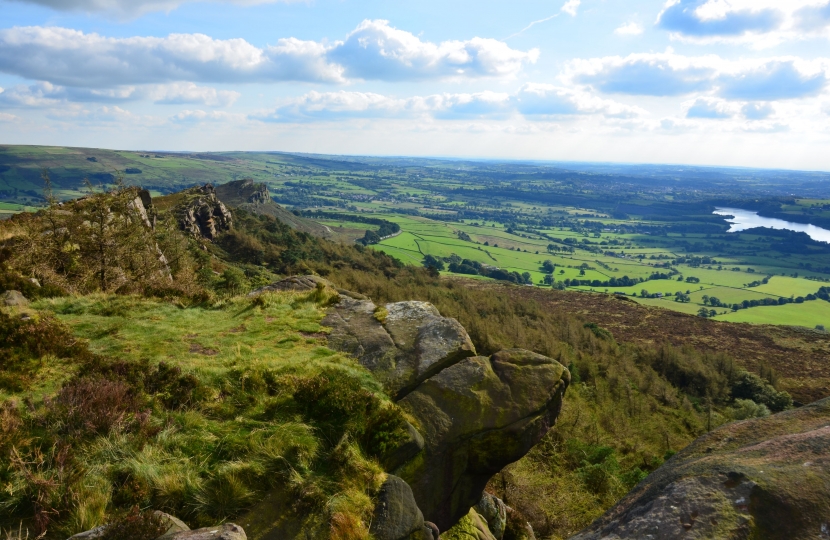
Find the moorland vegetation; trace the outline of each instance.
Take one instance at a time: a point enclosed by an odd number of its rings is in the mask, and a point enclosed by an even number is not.
[[[189,198],[174,193],[148,202],[143,192],[116,182],[113,188],[62,204],[46,190],[47,207],[0,222],[0,284],[5,291],[20,290],[33,304],[6,308],[0,314],[0,396],[0,468],[2,527],[57,538],[115,519],[128,520],[136,508],[166,510],[197,526],[242,516],[264,493],[278,487],[290,493],[297,516],[306,516],[305,530],[336,539],[367,538],[373,500],[384,475],[380,458],[397,442],[406,418],[373,377],[350,357],[327,348],[322,320],[338,291],[324,286],[309,292],[280,292],[248,297],[247,293],[288,274],[317,274],[343,289],[367,295],[379,304],[413,299],[427,301],[465,326],[480,355],[517,346],[549,356],[569,368],[573,379],[556,428],[522,460],[504,470],[488,486],[527,519],[542,538],[565,538],[584,527],[666,459],[704,432],[731,420],[760,416],[792,407],[790,395],[777,389],[778,375],[772,370],[749,371],[729,356],[661,343],[620,343],[610,331],[580,314],[547,309],[542,303],[445,278],[436,268],[408,265],[380,250],[321,239],[297,230],[271,216],[232,207],[234,225],[210,240],[183,232],[175,209]]]

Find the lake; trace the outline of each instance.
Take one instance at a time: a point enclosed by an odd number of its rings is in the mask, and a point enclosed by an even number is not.
[[[764,227],[774,229],[782,229],[805,233],[814,240],[823,242],[830,243],[830,230],[825,229],[809,224],[796,223],[774,218],[768,218],[759,216],[757,212],[747,210],[732,208],[716,208],[714,214],[724,216],[732,216],[734,217],[725,219],[731,226],[728,232],[738,232],[757,227]]]

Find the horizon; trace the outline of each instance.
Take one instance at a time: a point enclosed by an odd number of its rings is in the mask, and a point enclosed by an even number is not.
[[[514,158],[438,155],[372,154],[357,154],[291,151],[279,150],[240,150],[236,149],[226,150],[170,150],[155,148],[119,148],[58,145],[41,145],[35,144],[29,145],[0,143],[0,147],[23,146],[55,148],[75,148],[87,150],[103,150],[117,152],[147,152],[181,154],[214,153],[218,154],[227,153],[252,153],[281,154],[307,156],[320,156],[330,158],[370,158],[393,159],[430,159],[448,161],[491,163],[521,163],[543,165],[568,165],[599,166],[603,165],[629,167],[682,167],[704,169],[721,169],[771,172],[824,173],[830,174],[830,169],[808,169],[769,167],[755,167],[739,165],[698,164],[688,163],[648,162],[563,160],[523,158]]]
[[[463,159],[599,162],[818,171],[830,171],[830,86],[830,0],[639,0],[611,3],[600,0],[529,0],[516,7],[492,0],[443,3],[430,0],[414,5],[363,0],[0,0],[0,144],[135,148],[163,147],[170,151],[266,151],[277,147],[286,152],[338,155],[445,157]]]

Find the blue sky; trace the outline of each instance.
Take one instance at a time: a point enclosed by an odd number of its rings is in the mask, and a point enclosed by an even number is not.
[[[506,1],[231,0],[0,0],[0,143],[62,145],[155,150],[278,150],[327,153],[706,164],[830,170],[830,0],[522,0]]]

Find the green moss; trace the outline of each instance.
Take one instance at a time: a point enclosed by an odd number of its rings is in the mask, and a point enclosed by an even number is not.
[[[492,534],[489,530],[485,519],[474,510],[472,508],[455,526],[440,535],[442,540],[495,540]]]

